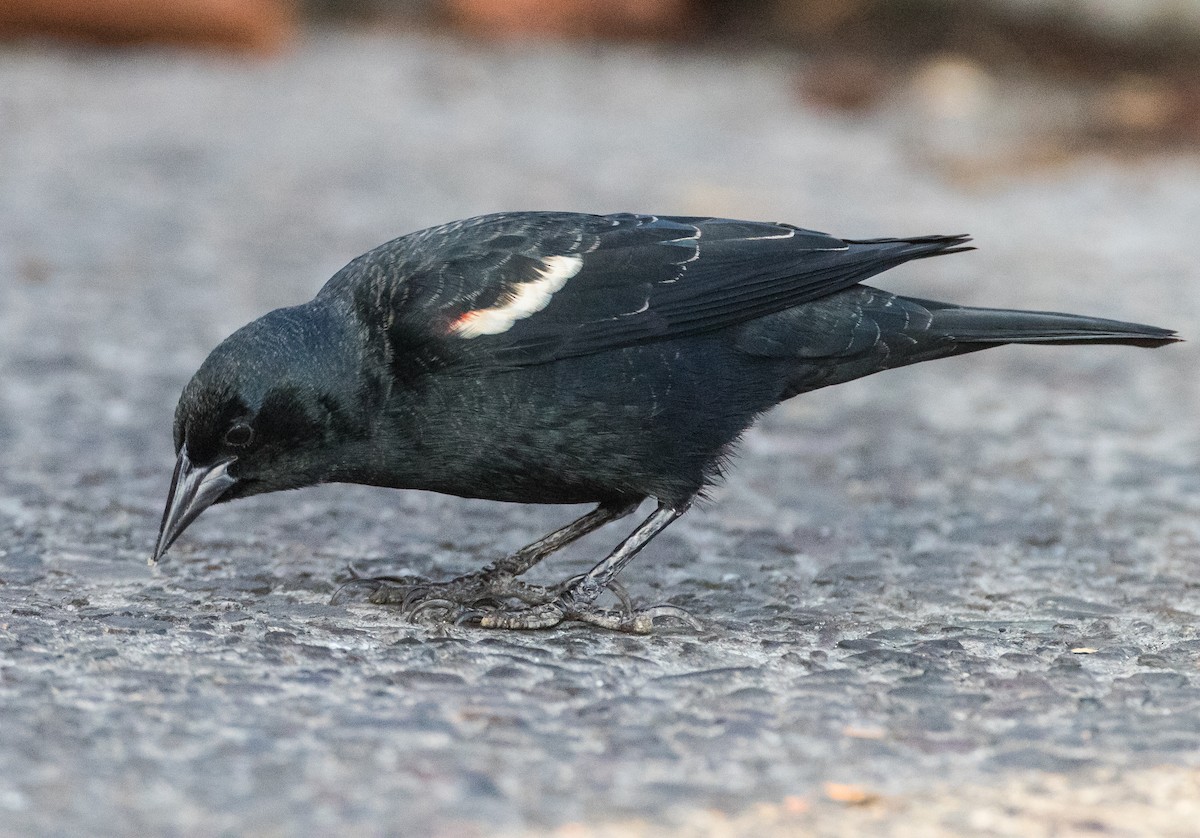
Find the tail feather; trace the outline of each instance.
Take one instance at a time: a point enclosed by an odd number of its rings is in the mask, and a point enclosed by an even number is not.
[[[926,300],[913,300],[930,311],[932,318],[928,332],[959,343],[1000,344],[1012,343],[1056,345],[1094,343],[1157,347],[1180,341],[1175,331],[1146,325],[1085,316],[1051,312],[958,307]]]
[[[852,245],[882,246],[894,259],[894,264],[898,265],[904,262],[936,256],[975,250],[974,246],[968,245],[972,238],[966,234],[952,234],[950,235],[931,235],[901,238],[877,238],[860,240],[844,239],[846,243]]]
[[[1155,348],[1181,340],[1173,330],[1120,321],[1062,313],[965,307],[936,301],[899,296],[861,284],[749,324],[740,337],[738,347],[751,355],[790,359],[789,376],[780,399],[898,367],[973,352],[1005,344],[1120,344]]]

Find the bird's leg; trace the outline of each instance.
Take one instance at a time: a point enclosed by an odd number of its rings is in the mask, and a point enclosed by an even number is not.
[[[631,514],[643,499],[605,502],[574,521],[513,553],[490,564],[478,571],[460,576],[446,582],[432,582],[418,579],[388,576],[354,579],[335,593],[335,600],[347,585],[372,587],[368,600],[375,604],[396,604],[415,609],[426,607],[468,605],[484,599],[515,598],[527,603],[545,603],[558,595],[560,589],[525,583],[516,578],[548,556],[609,522]]]
[[[608,556],[585,574],[572,580],[553,601],[520,609],[471,612],[460,616],[459,621],[471,621],[488,628],[521,629],[547,628],[566,620],[575,620],[619,631],[643,634],[652,630],[654,618],[672,616],[699,627],[683,609],[668,605],[660,605],[637,611],[616,611],[597,608],[594,603],[605,589],[614,584],[614,578],[647,543],[686,511],[691,501],[677,506],[660,503],[657,510],[640,525]]]
[[[480,571],[458,578],[462,579],[480,576],[518,576],[526,572],[546,557],[610,522],[632,514],[641,503],[642,497],[635,500],[600,505],[595,509],[565,526],[507,556],[492,563]]]

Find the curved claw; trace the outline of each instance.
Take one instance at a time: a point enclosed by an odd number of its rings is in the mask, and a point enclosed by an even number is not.
[[[410,613],[415,613],[421,606],[425,602],[447,602],[447,600],[434,598],[432,599],[427,598],[434,588],[427,584],[415,584],[406,592],[400,604],[400,608],[402,612],[408,612],[410,608],[414,610]],[[426,597],[423,602],[422,597]]]
[[[461,612],[453,621],[454,625],[459,626],[467,625],[474,626],[479,626],[484,618],[489,612],[486,610],[478,608],[463,608]]]
[[[373,587],[372,594],[379,589],[380,583],[375,578],[360,577],[356,577],[340,585],[333,593],[330,598],[329,603],[331,605],[341,604],[348,589],[356,588]]]
[[[452,600],[432,598],[423,600],[417,603],[406,615],[410,620],[417,621],[425,612],[433,610],[442,610],[448,613],[453,613],[462,607]]]
[[[609,582],[607,588],[620,602],[623,612],[628,615],[633,613],[633,607],[632,600],[625,586],[615,579]]]
[[[677,606],[666,604],[660,604],[640,610],[637,615],[646,617],[651,623],[658,618],[672,618],[680,620],[696,631],[703,631],[703,625],[685,609]]]

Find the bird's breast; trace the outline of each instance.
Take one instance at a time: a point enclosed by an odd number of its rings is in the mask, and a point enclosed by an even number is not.
[[[379,456],[400,479],[393,485],[496,500],[557,503],[591,502],[629,495],[687,495],[701,489],[728,446],[767,405],[770,383],[750,387],[753,377],[735,363],[736,353],[692,344],[651,345],[516,369],[430,376],[423,386],[398,395],[379,436],[384,442]]]

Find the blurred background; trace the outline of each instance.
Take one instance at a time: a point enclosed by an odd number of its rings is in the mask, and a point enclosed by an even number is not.
[[[47,37],[110,45],[165,44],[267,55],[293,50],[313,26],[440,32],[485,40],[628,40],[733,51],[768,48],[786,51],[804,59],[794,87],[798,101],[851,114],[902,100],[916,109],[934,155],[966,177],[999,167],[1057,160],[1082,149],[1100,148],[1139,152],[1190,146],[1200,136],[1200,3],[1195,0],[723,0],[369,0],[9,0],[0,9],[0,34],[13,38]]]

